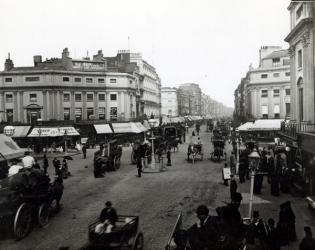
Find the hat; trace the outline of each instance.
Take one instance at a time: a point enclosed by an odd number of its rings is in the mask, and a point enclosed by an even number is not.
[[[112,206],[112,203],[109,201],[108,201],[104,204],[107,206]]]
[[[254,212],[253,210],[253,218],[258,218],[259,216],[259,212],[255,210]]]
[[[196,210],[197,215],[208,215],[209,213],[209,208],[208,210],[207,206],[203,205],[199,205],[201,206],[198,206],[197,211]]]

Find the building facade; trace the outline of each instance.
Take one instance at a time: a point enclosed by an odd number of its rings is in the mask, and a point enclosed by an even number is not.
[[[178,107],[178,95],[177,90],[176,88],[166,87],[162,87],[161,92],[161,104],[162,102],[161,114],[166,116],[175,117],[179,116]]]
[[[192,83],[184,83],[186,84],[181,84],[179,87],[179,89],[181,89],[187,93],[187,91],[190,95],[190,103],[189,101],[190,107],[190,115],[201,115],[201,96],[202,92],[198,84]]]
[[[177,90],[178,102],[178,112],[179,116],[183,116],[190,115],[191,113],[191,105],[192,95],[187,91],[183,89],[178,88]]]
[[[14,67],[13,61],[9,58],[5,61],[5,69],[0,74],[0,116],[0,120],[8,122],[35,123],[38,119],[47,120],[72,120],[76,121],[94,119],[113,121],[124,121],[136,117],[137,76],[131,74],[116,72],[108,72],[106,60],[102,60],[85,58],[81,60],[72,59],[67,48],[62,51],[62,57],[42,61],[41,56],[34,56],[34,66],[28,67]]]

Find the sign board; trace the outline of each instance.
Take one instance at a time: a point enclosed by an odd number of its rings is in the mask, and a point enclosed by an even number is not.
[[[54,127],[56,128],[34,127],[31,132],[28,136],[31,137],[51,137],[62,136],[66,135],[71,136],[80,135],[74,127]]]
[[[222,169],[223,177],[224,180],[229,180],[231,175],[231,170],[228,166],[228,168],[224,168]]]

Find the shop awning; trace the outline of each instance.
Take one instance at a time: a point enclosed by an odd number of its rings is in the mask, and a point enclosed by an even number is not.
[[[22,137],[26,137],[28,133],[30,130],[31,126],[14,126],[15,130],[14,135],[11,136],[15,138]]]
[[[148,129],[139,122],[136,122],[135,125],[143,132],[145,132],[149,130],[150,129]]]
[[[23,157],[25,152],[28,150],[26,149],[20,148],[13,140],[13,139],[3,134],[0,134],[0,149],[1,149],[0,153],[7,159],[11,159]]]
[[[262,119],[260,120],[256,120],[248,130],[251,131],[276,131],[281,129],[281,123],[285,120],[283,119]]]
[[[252,128],[253,124],[252,122],[248,122],[246,123],[245,123],[240,126],[235,130],[240,131],[248,131],[251,126]]]
[[[94,127],[96,131],[97,134],[112,134],[113,132],[110,126],[108,125],[110,124],[95,124]]]
[[[145,120],[143,121],[143,125],[146,129],[150,130],[151,128],[147,120]]]
[[[112,123],[112,128],[113,126],[114,133],[118,134],[129,133],[140,133],[144,131],[141,131],[135,123],[131,122],[128,123]]]
[[[71,136],[76,136],[80,135],[77,130],[73,127],[72,126],[69,126],[65,127],[34,127],[28,137],[49,137],[66,136],[64,135]]]

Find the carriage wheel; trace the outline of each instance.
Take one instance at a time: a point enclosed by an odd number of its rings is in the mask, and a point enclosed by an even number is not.
[[[41,204],[40,208],[39,206],[37,217],[39,226],[42,227],[46,226],[48,224],[49,218],[49,209],[48,205],[44,203],[45,204]]]
[[[28,235],[31,231],[32,227],[32,212],[28,205],[25,203],[23,203],[18,209],[15,216],[14,223],[14,236],[16,240],[18,240],[22,239]]]
[[[144,238],[142,233],[140,232],[136,235],[132,248],[132,250],[142,250],[143,248],[144,242]]]
[[[49,208],[50,214],[54,214],[59,212],[58,202],[56,198],[54,198],[50,203]]]

